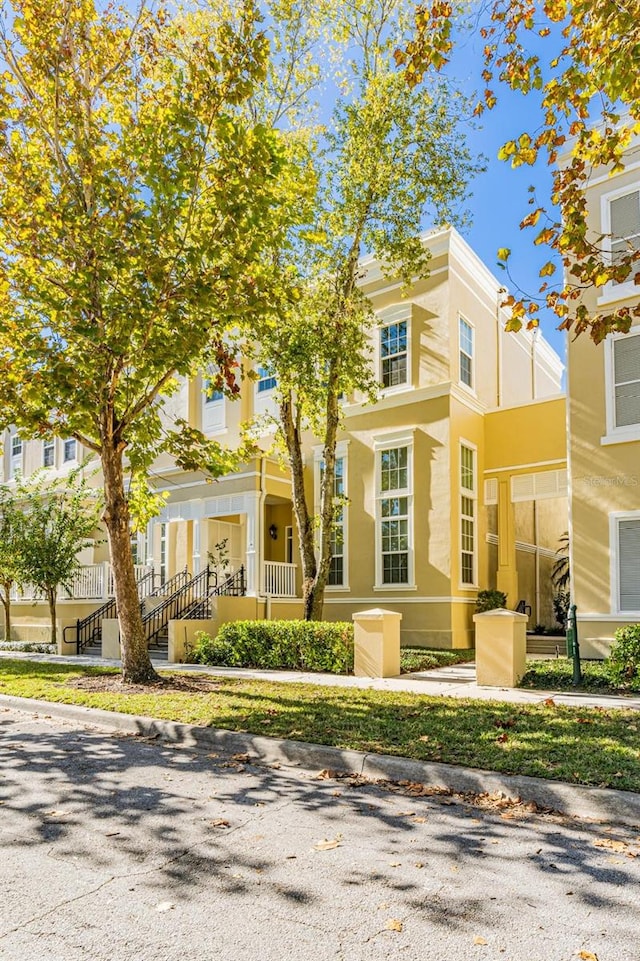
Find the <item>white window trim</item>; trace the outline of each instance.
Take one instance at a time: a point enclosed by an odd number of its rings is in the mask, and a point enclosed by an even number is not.
[[[373,589],[377,591],[399,591],[416,590],[415,577],[414,511],[413,454],[414,438],[413,433],[404,433],[395,435],[391,434],[374,441],[375,461],[375,583]],[[383,499],[397,496],[407,498],[408,568],[406,583],[391,584],[383,581],[382,543],[382,524],[381,503]],[[384,451],[401,447],[407,447],[407,488],[396,491],[381,491],[381,455]]]
[[[202,381],[201,424],[203,432],[208,435],[214,435],[227,433],[226,414],[226,399],[223,393],[221,397],[213,399],[207,396],[207,383],[214,378],[208,374],[203,374]],[[221,416],[214,417],[214,413]],[[215,418],[215,423],[211,423]]]
[[[325,590],[329,593],[338,593],[350,590],[349,581],[349,505],[347,500],[343,507],[343,583],[339,585],[331,585],[327,584]],[[317,516],[320,510],[320,475],[323,458],[323,448],[316,445],[313,449],[314,455],[314,511]],[[348,452],[349,440],[343,440],[336,443],[335,458],[343,458],[343,485],[344,495],[348,500]]]
[[[380,386],[380,397],[386,397],[413,390],[412,365],[412,313],[411,304],[397,304],[380,311],[377,315],[377,320],[375,350],[375,359],[377,376]],[[406,322],[406,379],[404,383],[387,387],[383,387],[381,340],[382,329],[402,322]]]
[[[476,386],[476,364],[475,360],[476,348],[476,330],[475,326],[467,317],[458,312],[457,323],[457,344],[458,348],[457,357],[457,374],[455,381],[459,388],[466,392],[474,397],[477,397]],[[468,385],[461,379],[460,372],[460,360],[462,353],[460,334],[460,330],[461,322],[463,322],[471,329],[472,343],[472,353],[470,357],[471,363],[471,376],[472,384]],[[465,356],[468,356],[465,351]]]
[[[57,447],[55,438],[50,438],[42,441],[42,467],[47,470],[56,470],[57,464]],[[45,462],[45,453],[48,446],[53,452],[53,463],[48,465]]]
[[[610,205],[612,201],[640,190],[640,181],[614,190],[602,195],[601,200],[601,227],[603,235],[602,243],[605,256],[610,262],[611,248],[611,214]],[[598,306],[608,304],[633,297],[637,297],[639,288],[633,283],[633,271],[629,279],[623,283],[614,285],[611,281],[604,285],[597,300]],[[640,260],[637,267],[640,269]]]
[[[613,512],[609,514],[610,573],[610,585],[611,589],[610,606],[611,614],[627,620],[635,620],[640,619],[640,611],[621,611],[620,606],[619,550],[619,522],[626,520],[640,520],[640,510],[624,512]]]
[[[636,336],[640,337],[640,327],[634,327],[626,334],[612,334],[607,337],[604,344],[605,400],[606,424],[606,434],[602,437],[600,442],[602,446],[636,441],[640,441],[640,423],[621,427],[615,426],[615,384],[614,361],[614,342],[620,339]]]
[[[479,585],[478,576],[478,541],[479,537],[478,494],[478,449],[477,445],[463,437],[459,437],[458,446],[457,478],[458,494],[458,501],[457,505],[458,519],[457,557],[458,569],[458,586],[460,590],[477,590]],[[474,506],[474,539],[473,562],[473,583],[462,582],[462,522],[461,499],[463,494],[473,500]],[[462,450],[463,446],[473,451],[474,463],[474,487],[472,492],[462,486],[461,480],[462,472]]]
[[[19,438],[17,431],[9,435],[8,450],[9,457],[8,472],[8,480],[14,480],[17,473],[24,474],[25,438]],[[21,448],[19,454],[13,455],[13,442],[14,436],[21,440]]]

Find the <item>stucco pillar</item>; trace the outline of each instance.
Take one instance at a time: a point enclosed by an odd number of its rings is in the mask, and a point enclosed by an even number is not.
[[[476,676],[478,685],[502,687],[515,687],[524,675],[526,668],[526,626],[528,619],[526,615],[503,609],[498,609],[474,615],[476,634],[475,644],[476,650]]]
[[[354,674],[358,676],[379,677],[392,677],[400,674],[400,624],[402,614],[381,609],[373,609],[351,615],[354,622]]]
[[[514,608],[518,603],[518,581],[516,555],[515,530],[515,514],[514,505],[511,498],[511,489],[510,477],[498,480],[498,556],[497,589],[507,594],[507,603]]]

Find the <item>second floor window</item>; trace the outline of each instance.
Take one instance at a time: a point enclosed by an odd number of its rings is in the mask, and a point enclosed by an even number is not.
[[[626,335],[612,341],[613,356],[614,424],[616,428],[640,425],[640,333]]]
[[[460,382],[468,387],[473,388],[473,327],[463,318],[459,318],[459,376]]]
[[[63,459],[64,463],[69,463],[75,461],[77,456],[77,443],[74,437],[64,441],[63,454]]]
[[[23,446],[22,439],[17,434],[13,434],[11,440],[10,467],[9,473],[10,477],[14,477],[22,468],[22,460]]]
[[[277,379],[273,370],[269,367],[260,365],[257,369],[258,376],[257,387],[258,393],[262,393],[270,390],[276,387],[277,383]]]
[[[619,263],[621,259],[630,253],[640,248],[640,190],[636,190],[611,200],[609,204],[611,244],[611,259],[613,264]],[[632,280],[631,274],[626,281]]]
[[[380,331],[381,378],[383,387],[387,388],[406,384],[408,379],[407,322],[404,320],[399,322],[386,325]]]
[[[53,467],[55,463],[55,442],[52,438],[47,440],[43,441],[43,467],[48,468]]]

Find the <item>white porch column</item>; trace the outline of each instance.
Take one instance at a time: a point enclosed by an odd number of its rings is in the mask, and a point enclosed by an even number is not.
[[[192,522],[192,568],[194,576],[199,573],[201,568],[200,549],[201,528],[199,519],[194,519]]]
[[[252,495],[245,495],[246,501],[246,569],[247,595],[254,596],[263,592],[263,576],[261,560],[263,552],[262,548],[264,536],[264,518],[262,508],[262,495],[258,492]]]

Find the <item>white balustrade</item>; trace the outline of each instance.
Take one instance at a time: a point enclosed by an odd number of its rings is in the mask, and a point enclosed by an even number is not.
[[[264,590],[265,594],[275,597],[296,597],[296,565],[282,562],[264,561]]]
[[[102,600],[114,596],[114,585],[113,572],[111,566],[108,562],[81,566],[66,587],[59,587],[57,597],[61,600]],[[11,590],[10,597],[12,601],[31,601],[44,599],[42,593],[33,586],[28,584],[20,588],[14,585]],[[153,569],[151,565],[134,564],[136,581],[139,584]],[[153,583],[151,578],[140,587],[141,596],[146,596],[153,592]]]

